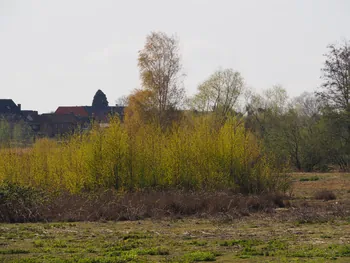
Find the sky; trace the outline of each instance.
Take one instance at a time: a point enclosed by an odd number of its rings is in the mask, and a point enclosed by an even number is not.
[[[170,35],[176,34],[179,39],[183,68],[185,75],[184,85],[188,95],[194,95],[199,84],[220,68],[231,68],[241,73],[247,86],[258,92],[276,85],[282,85],[290,96],[297,96],[306,91],[312,92],[321,84],[321,70],[328,44],[350,40],[350,0],[344,0],[172,0],[5,0],[0,0],[0,98],[10,98],[22,105],[22,109],[38,110],[40,113],[53,111],[59,106],[91,105],[94,94],[99,89],[105,92],[111,105],[116,103],[119,97],[130,94],[134,89],[141,87],[137,62],[138,51],[142,49],[147,35],[153,31],[162,31]]]

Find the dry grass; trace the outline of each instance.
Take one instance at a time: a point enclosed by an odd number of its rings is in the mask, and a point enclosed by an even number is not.
[[[5,202],[0,202],[0,221],[7,222],[54,221],[87,221],[110,220],[122,221],[127,220],[136,220],[148,218],[158,219],[163,218],[180,218],[185,217],[233,219],[259,212],[271,213],[276,208],[285,206],[284,200],[284,196],[276,194],[274,195],[244,196],[240,194],[235,194],[228,191],[214,192],[198,192],[178,191],[174,190],[168,191],[147,191],[121,194],[113,190],[103,191],[97,193],[75,194],[62,194],[48,198],[34,200],[33,196],[37,197],[37,194],[32,194],[28,189],[15,187],[11,187],[4,190],[5,196],[9,191],[13,191],[10,196],[3,198]],[[25,205],[30,203],[30,207]]]
[[[292,188],[293,196],[297,199],[312,199],[316,192],[321,190],[325,190],[332,191],[336,195],[338,200],[344,200],[350,198],[350,173],[300,173],[296,173],[292,175],[294,180]],[[316,181],[300,181],[301,178],[310,178],[316,176],[320,179]]]
[[[278,213],[278,217],[284,221],[295,221],[300,223],[304,223],[327,222],[341,218],[346,219],[350,216],[350,173],[344,173],[296,173],[292,175],[293,180],[292,189],[290,196],[290,200],[291,208],[282,213]],[[307,180],[307,178],[317,178],[317,180]]]
[[[314,175],[298,174],[292,175],[293,181],[292,193],[288,196],[276,194],[272,195],[246,196],[228,191],[212,192],[195,192],[174,190],[164,191],[141,191],[122,194],[112,190],[101,191],[92,193],[74,194],[61,194],[45,199],[45,203],[41,198],[36,203],[27,190],[13,193],[11,198],[7,198],[5,203],[0,203],[0,222],[57,221],[83,221],[114,220],[119,221],[152,218],[156,219],[193,217],[229,221],[259,213],[286,221],[311,222],[328,221],[334,218],[344,218],[350,215],[350,174],[318,174],[318,181],[299,180],[308,176],[316,176]],[[323,188],[331,185],[332,191]],[[30,203],[30,207],[24,205]]]

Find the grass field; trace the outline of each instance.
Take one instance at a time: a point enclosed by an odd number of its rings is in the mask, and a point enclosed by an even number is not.
[[[350,262],[350,222],[348,201],[350,196],[350,174],[332,174],[294,174],[291,202],[291,207],[277,209],[268,213],[256,213],[237,219],[204,219],[190,218],[159,220],[151,220],[116,222],[82,222],[19,224],[0,224],[0,262],[82,262],[86,263],[111,262],[203,262],[207,261],[228,262]],[[331,190],[337,199],[327,201],[315,199],[315,194],[323,190]],[[298,207],[306,201],[308,210],[302,210],[294,208],[298,203]]]

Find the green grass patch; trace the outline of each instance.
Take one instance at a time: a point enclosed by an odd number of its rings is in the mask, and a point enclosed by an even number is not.
[[[122,237],[123,240],[136,239],[143,239],[152,238],[152,236],[144,233],[132,232],[133,233],[124,234]]]
[[[191,245],[203,247],[201,246],[205,246],[209,243],[207,241],[203,241],[195,240],[188,243]]]
[[[210,252],[194,251],[196,252],[187,253],[189,254],[184,255],[184,260],[185,258],[186,262],[190,262],[207,261],[214,261],[216,260],[216,256],[214,253]]]
[[[52,244],[52,247],[57,248],[67,248],[68,246],[66,241],[62,240],[54,240]]]
[[[313,176],[309,177],[303,177],[298,180],[301,182],[316,181],[320,180],[320,177],[316,176]]]
[[[33,246],[37,248],[44,247],[45,242],[42,240],[34,240],[33,242]]]
[[[169,249],[161,247],[156,247],[158,248],[152,248],[140,250],[137,251],[138,256],[139,255],[169,255],[170,253],[169,254]]]

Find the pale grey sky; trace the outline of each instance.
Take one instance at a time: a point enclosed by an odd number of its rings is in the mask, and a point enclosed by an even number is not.
[[[350,0],[202,0],[93,0],[0,0],[0,98],[11,98],[25,109],[37,109],[40,113],[54,110],[60,105],[90,105],[96,89],[103,89],[111,105],[122,95],[127,95],[134,89],[140,87],[140,83],[137,65],[138,50],[142,49],[146,35],[152,31],[163,31],[169,34],[176,34],[180,38],[184,70],[186,74],[185,87],[188,94],[194,94],[198,84],[219,68],[232,68],[241,72],[247,84],[257,90],[269,88],[276,84],[281,84],[292,97],[306,91],[313,91],[320,84],[320,73],[327,45],[350,38]]]

